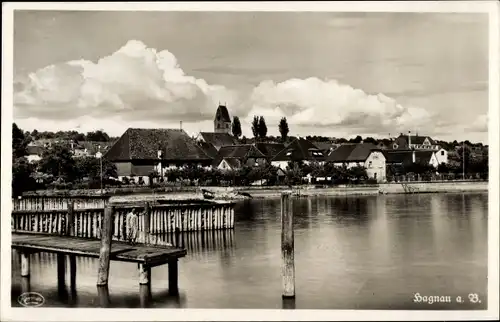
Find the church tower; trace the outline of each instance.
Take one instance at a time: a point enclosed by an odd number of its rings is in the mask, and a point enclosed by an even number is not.
[[[231,128],[231,121],[227,107],[224,105],[219,104],[218,109],[217,109],[214,121],[214,132],[217,133],[226,133],[231,134],[232,129]]]

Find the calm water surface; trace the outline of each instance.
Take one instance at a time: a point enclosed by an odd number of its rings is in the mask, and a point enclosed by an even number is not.
[[[438,194],[294,198],[296,295],[295,301],[282,302],[281,293],[280,199],[257,199],[238,203],[235,213],[235,231],[202,235],[198,233],[184,234],[183,242],[189,254],[179,262],[179,297],[168,296],[167,266],[152,268],[152,288],[139,288],[136,264],[111,262],[109,292],[98,291],[95,285],[98,259],[77,258],[77,273],[76,289],[71,289],[68,275],[66,285],[57,285],[56,256],[44,253],[32,255],[30,280],[21,278],[19,257],[13,251],[12,306],[18,306],[17,297],[24,291],[40,292],[45,298],[44,306],[60,307],[239,308],[354,309],[486,309],[487,297],[487,193],[472,194]],[[432,305],[412,302],[415,294],[426,295],[451,296],[454,303],[457,296],[463,296],[465,304],[436,303]],[[468,293],[478,293],[481,303],[469,304]]]

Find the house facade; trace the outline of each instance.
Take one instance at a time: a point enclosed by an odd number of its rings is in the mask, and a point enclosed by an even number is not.
[[[441,148],[435,152],[435,156],[438,164],[444,163],[445,164],[449,163],[448,162],[448,151],[442,148]]]
[[[271,160],[271,165],[279,168],[285,170],[290,162],[303,162],[307,164],[311,162],[317,162],[320,164],[324,164],[325,160],[325,156],[323,152],[311,142],[303,138],[297,138],[290,143],[281,151],[275,156]]]
[[[119,180],[126,178],[138,182],[139,179],[148,184],[150,175],[155,174],[161,177],[165,175],[165,170],[189,166],[210,167],[211,163],[213,159],[206,154],[187,133],[182,130],[176,129],[149,129],[129,128],[114,144],[104,155],[103,157],[113,162],[116,166]]]
[[[327,156],[327,161],[331,162],[337,167],[345,166],[349,168],[360,166],[365,168],[369,178],[377,180],[377,182],[384,182],[386,179],[386,159],[384,153],[375,145],[371,143],[349,143],[341,145]]]
[[[41,160],[44,149],[44,148],[40,146],[29,145],[26,147],[27,153],[26,157],[29,163],[33,163]]]
[[[392,143],[392,149],[395,150],[412,150],[412,149],[416,150],[437,151],[441,149],[441,148],[431,137],[427,136],[411,135],[410,131],[407,136],[402,134],[398,137]]]
[[[437,168],[440,163],[437,157],[436,152],[432,151],[403,150],[398,151],[385,151],[386,162],[388,167],[391,168],[391,172],[395,173],[396,169],[418,163],[431,165],[436,168]]]
[[[218,153],[217,157],[213,161],[212,166],[219,169],[226,170],[234,170],[240,168],[244,166],[263,166],[269,163],[266,157],[262,152],[257,149],[255,145],[251,144],[241,144],[243,145],[226,146],[221,148]]]

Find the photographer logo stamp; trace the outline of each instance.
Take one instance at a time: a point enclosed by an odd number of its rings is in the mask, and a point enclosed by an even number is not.
[[[43,305],[45,301],[44,297],[40,294],[36,292],[29,292],[21,294],[18,298],[18,303],[25,307],[39,307]]]

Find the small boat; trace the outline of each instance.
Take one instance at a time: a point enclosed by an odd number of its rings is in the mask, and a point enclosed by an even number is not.
[[[246,192],[237,192],[237,195],[239,195],[252,199],[254,198],[248,193]]]
[[[214,199],[215,197],[214,193],[210,191],[205,189],[201,189],[202,191],[202,192],[204,199]]]

